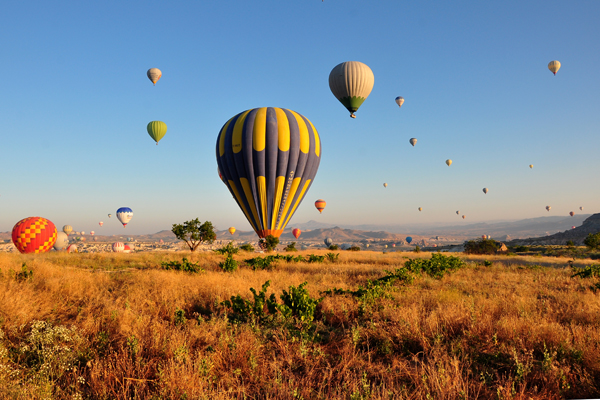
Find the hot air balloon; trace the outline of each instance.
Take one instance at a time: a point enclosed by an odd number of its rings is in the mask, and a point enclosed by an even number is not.
[[[167,131],[167,126],[164,122],[160,121],[152,121],[148,123],[147,127],[147,131],[150,136],[156,143],[158,146],[158,142],[163,138]]]
[[[553,61],[552,61],[548,64],[548,68],[555,76],[561,66],[561,64],[559,61],[555,60]]]
[[[329,247],[330,246],[334,243],[333,242],[332,238],[328,237],[324,239],[324,244]]]
[[[529,166],[531,170],[533,167],[533,165],[531,164]]]
[[[572,210],[569,214],[572,218],[575,214]]]
[[[65,249],[68,245],[68,235],[64,232],[58,232],[56,238],[56,240],[53,246],[56,251],[59,251]]]
[[[465,219],[467,217],[464,215],[462,215],[462,219]]]
[[[80,232],[81,235],[85,235],[85,232],[83,231]]]
[[[69,225],[64,225],[63,228],[63,232],[67,234],[68,236],[73,230],[73,228]]]
[[[124,227],[129,223],[133,216],[133,213],[131,209],[127,207],[122,207],[118,209],[116,213],[117,217]]]
[[[573,226],[572,225],[572,229],[575,229],[577,227]]]
[[[123,242],[114,242],[112,246],[112,251],[115,252],[123,252],[124,250],[124,246],[125,246]]]
[[[451,159],[447,159],[446,162],[446,163],[449,167],[450,165],[451,167],[452,161]]]
[[[369,248],[370,246],[370,245],[368,242],[366,245],[366,248]]]
[[[83,242],[87,241],[86,240],[86,238],[85,237],[81,237],[80,241],[81,240]]]
[[[409,141],[410,144],[414,147],[417,142],[417,139],[415,138],[411,138]]]
[[[295,238],[298,239],[298,238],[301,234],[301,230],[297,228],[296,228],[292,230],[292,233]]]
[[[236,229],[235,227],[230,227],[228,230],[231,235],[233,235],[235,233]]]
[[[280,236],[307,192],[315,177],[320,162],[321,150],[320,138],[313,124],[305,117],[291,110],[279,108],[264,107],[248,110],[238,114],[225,123],[218,136],[216,146],[216,156],[219,169],[224,177],[228,188],[253,228],[261,239],[269,235]],[[325,206],[324,200],[319,200],[314,204],[320,212]]]
[[[155,85],[160,78],[161,78],[162,74],[161,70],[157,68],[151,68],[147,71],[147,75],[148,77],[152,82]]]
[[[483,188],[484,195],[485,194],[487,194],[489,190],[487,189],[489,188]]]
[[[74,244],[70,244],[66,249],[67,253],[77,253],[78,251],[78,249],[76,245]]]
[[[322,211],[326,206],[326,202],[324,200],[320,199],[316,201],[315,202],[315,206],[320,213],[322,213]]]
[[[584,208],[583,207],[579,207],[580,210],[582,211]]]
[[[422,211],[422,207],[419,207],[418,210],[421,211]]]
[[[95,233],[95,231],[92,231],[90,233],[93,237]]]
[[[103,227],[101,226],[103,226],[103,222],[101,220],[99,223],[99,226]]]
[[[404,102],[404,98],[400,96],[399,96],[395,98],[395,101],[398,106],[401,107]]]
[[[38,217],[28,217],[16,223],[12,230],[12,240],[17,249],[22,253],[43,253],[49,251],[53,246],[57,238],[57,230],[54,224],[50,221],[44,218]]]
[[[457,210],[456,213],[458,215],[460,215],[460,211]]]
[[[409,236],[405,238],[406,242],[410,244],[412,242],[413,238]]]
[[[387,183],[383,183],[384,188],[387,188],[388,184]]]
[[[388,248],[388,247],[387,243],[385,246],[384,244],[384,248]]]
[[[108,214],[108,217],[111,218],[112,214]]]
[[[487,239],[487,236],[486,235],[482,235],[482,239],[485,239],[483,240]]]
[[[130,246],[126,244],[123,247],[123,252],[126,253],[131,253],[132,250]]]
[[[329,83],[330,89],[335,97],[350,111],[350,117],[355,118],[354,114],[369,95],[374,85],[374,76],[372,71],[366,64],[355,61],[350,61],[339,64],[331,70],[329,77]]]
[[[395,242],[394,244],[393,242],[392,247],[395,248],[396,246]]]
[[[549,212],[551,208],[551,206],[546,206],[546,210]]]

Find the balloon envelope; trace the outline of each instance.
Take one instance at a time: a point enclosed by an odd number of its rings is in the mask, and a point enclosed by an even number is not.
[[[292,232],[293,236],[297,239],[301,234],[301,230],[297,228],[293,229]]]
[[[404,98],[400,96],[399,96],[395,98],[395,101],[398,106],[401,107],[404,102]]]
[[[350,116],[354,118],[354,114],[369,95],[374,85],[374,76],[372,71],[366,64],[355,61],[347,61],[339,64],[331,70],[329,77],[329,83],[330,89],[333,94],[350,112]]]
[[[101,220],[99,223],[99,226],[103,227],[101,226],[103,226],[103,222]]]
[[[384,188],[387,188],[388,184],[387,183],[383,183]]]
[[[112,214],[108,214],[108,217],[111,218]]]
[[[487,194],[489,190],[487,189],[489,188],[483,188],[484,195],[485,194]]]
[[[460,211],[457,210],[456,213],[458,215],[460,215]]]
[[[58,232],[57,235],[56,240],[54,244],[54,249],[58,251],[65,249],[68,245],[68,240],[69,242],[68,235],[64,232]]]
[[[419,207],[418,210],[421,211],[422,211],[422,207]]]
[[[446,160],[446,164],[449,166],[451,166],[452,162],[452,161],[453,160],[450,159]]]
[[[555,60],[553,61],[552,61],[548,64],[548,68],[555,76],[561,66],[561,64],[559,61]]]
[[[412,242],[413,238],[409,236],[408,237],[407,236],[405,240],[408,241],[406,242],[410,244]]]
[[[546,210],[549,211],[550,211],[551,207],[552,206],[546,206]]]
[[[417,139],[415,138],[411,138],[409,141],[412,146],[414,147],[417,142]]]
[[[230,227],[228,230],[231,235],[233,235],[235,233],[236,229],[235,227]]]
[[[464,219],[467,217],[464,215],[461,217]]]
[[[165,135],[167,131],[167,124],[161,121],[151,121],[147,126],[147,131],[150,136],[156,143],[158,146],[158,143]]]
[[[67,234],[68,236],[73,230],[73,228],[69,225],[64,225],[63,228],[63,232]]]
[[[581,207],[578,209],[582,210],[585,208]]]
[[[22,253],[43,253],[49,251],[53,246],[57,238],[57,230],[54,224],[50,221],[41,217],[30,217],[21,220],[15,224],[12,230],[12,240],[17,249]]]
[[[114,244],[113,242],[112,248],[113,252],[123,252],[125,246],[123,242],[115,242]]]
[[[533,167],[532,163],[530,166],[529,164],[530,169],[534,168]]]
[[[324,242],[326,246],[330,246],[334,243],[333,242],[332,238],[328,237],[324,239]]]
[[[326,202],[324,200],[320,199],[316,201],[315,202],[315,206],[320,213],[321,213],[326,206]]]
[[[70,244],[66,249],[67,253],[77,253],[78,251],[77,246],[74,244]]]
[[[133,213],[131,209],[127,207],[122,207],[118,209],[116,213],[117,217],[124,227],[129,223],[133,216]]]
[[[147,76],[152,82],[155,85],[160,78],[161,78],[162,74],[161,70],[157,68],[150,68],[147,72]]]
[[[569,214],[569,215],[573,217],[575,214],[572,210]]]
[[[319,136],[313,124],[305,117],[291,110],[269,107],[250,109],[238,114],[225,123],[218,136],[216,146],[216,154],[218,167],[225,179],[225,183],[251,225],[261,239],[269,235],[279,237],[288,223],[310,187],[317,173],[321,155],[321,144]]]

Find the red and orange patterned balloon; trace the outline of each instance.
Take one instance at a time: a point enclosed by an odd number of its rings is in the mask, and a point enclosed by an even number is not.
[[[14,244],[21,253],[43,253],[49,251],[53,246],[57,238],[57,230],[54,224],[50,221],[41,217],[29,217],[20,221],[13,227],[12,234],[12,240]]]

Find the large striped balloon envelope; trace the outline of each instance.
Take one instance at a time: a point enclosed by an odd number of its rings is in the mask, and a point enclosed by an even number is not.
[[[29,217],[17,222],[13,228],[12,233],[12,240],[18,250],[22,253],[41,253],[49,251],[54,245],[57,238],[57,230],[54,224],[50,221],[41,217]]]
[[[264,238],[269,235],[279,237],[304,197],[313,181],[320,163],[321,145],[319,136],[313,124],[305,117],[291,110],[271,107],[264,107],[245,111],[238,114],[225,123],[218,136],[216,146],[216,156],[219,169],[229,190],[259,237]]]

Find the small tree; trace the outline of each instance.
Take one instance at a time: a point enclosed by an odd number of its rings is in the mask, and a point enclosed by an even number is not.
[[[184,222],[183,224],[173,224],[172,231],[178,239],[185,241],[185,242],[193,253],[199,245],[204,242],[212,243],[216,238],[213,225],[209,220],[201,224],[198,218],[193,220]]]
[[[586,247],[591,250],[596,250],[600,249],[600,232],[599,232],[595,234],[589,233],[588,236],[584,239],[584,243]]]
[[[275,249],[276,247],[279,243],[279,238],[276,237],[272,235],[268,235],[266,238],[259,240],[259,244],[265,251],[269,252]]]
[[[287,245],[284,249],[284,251],[289,252],[293,252],[298,250],[295,248],[296,242],[291,242],[291,243]]]

